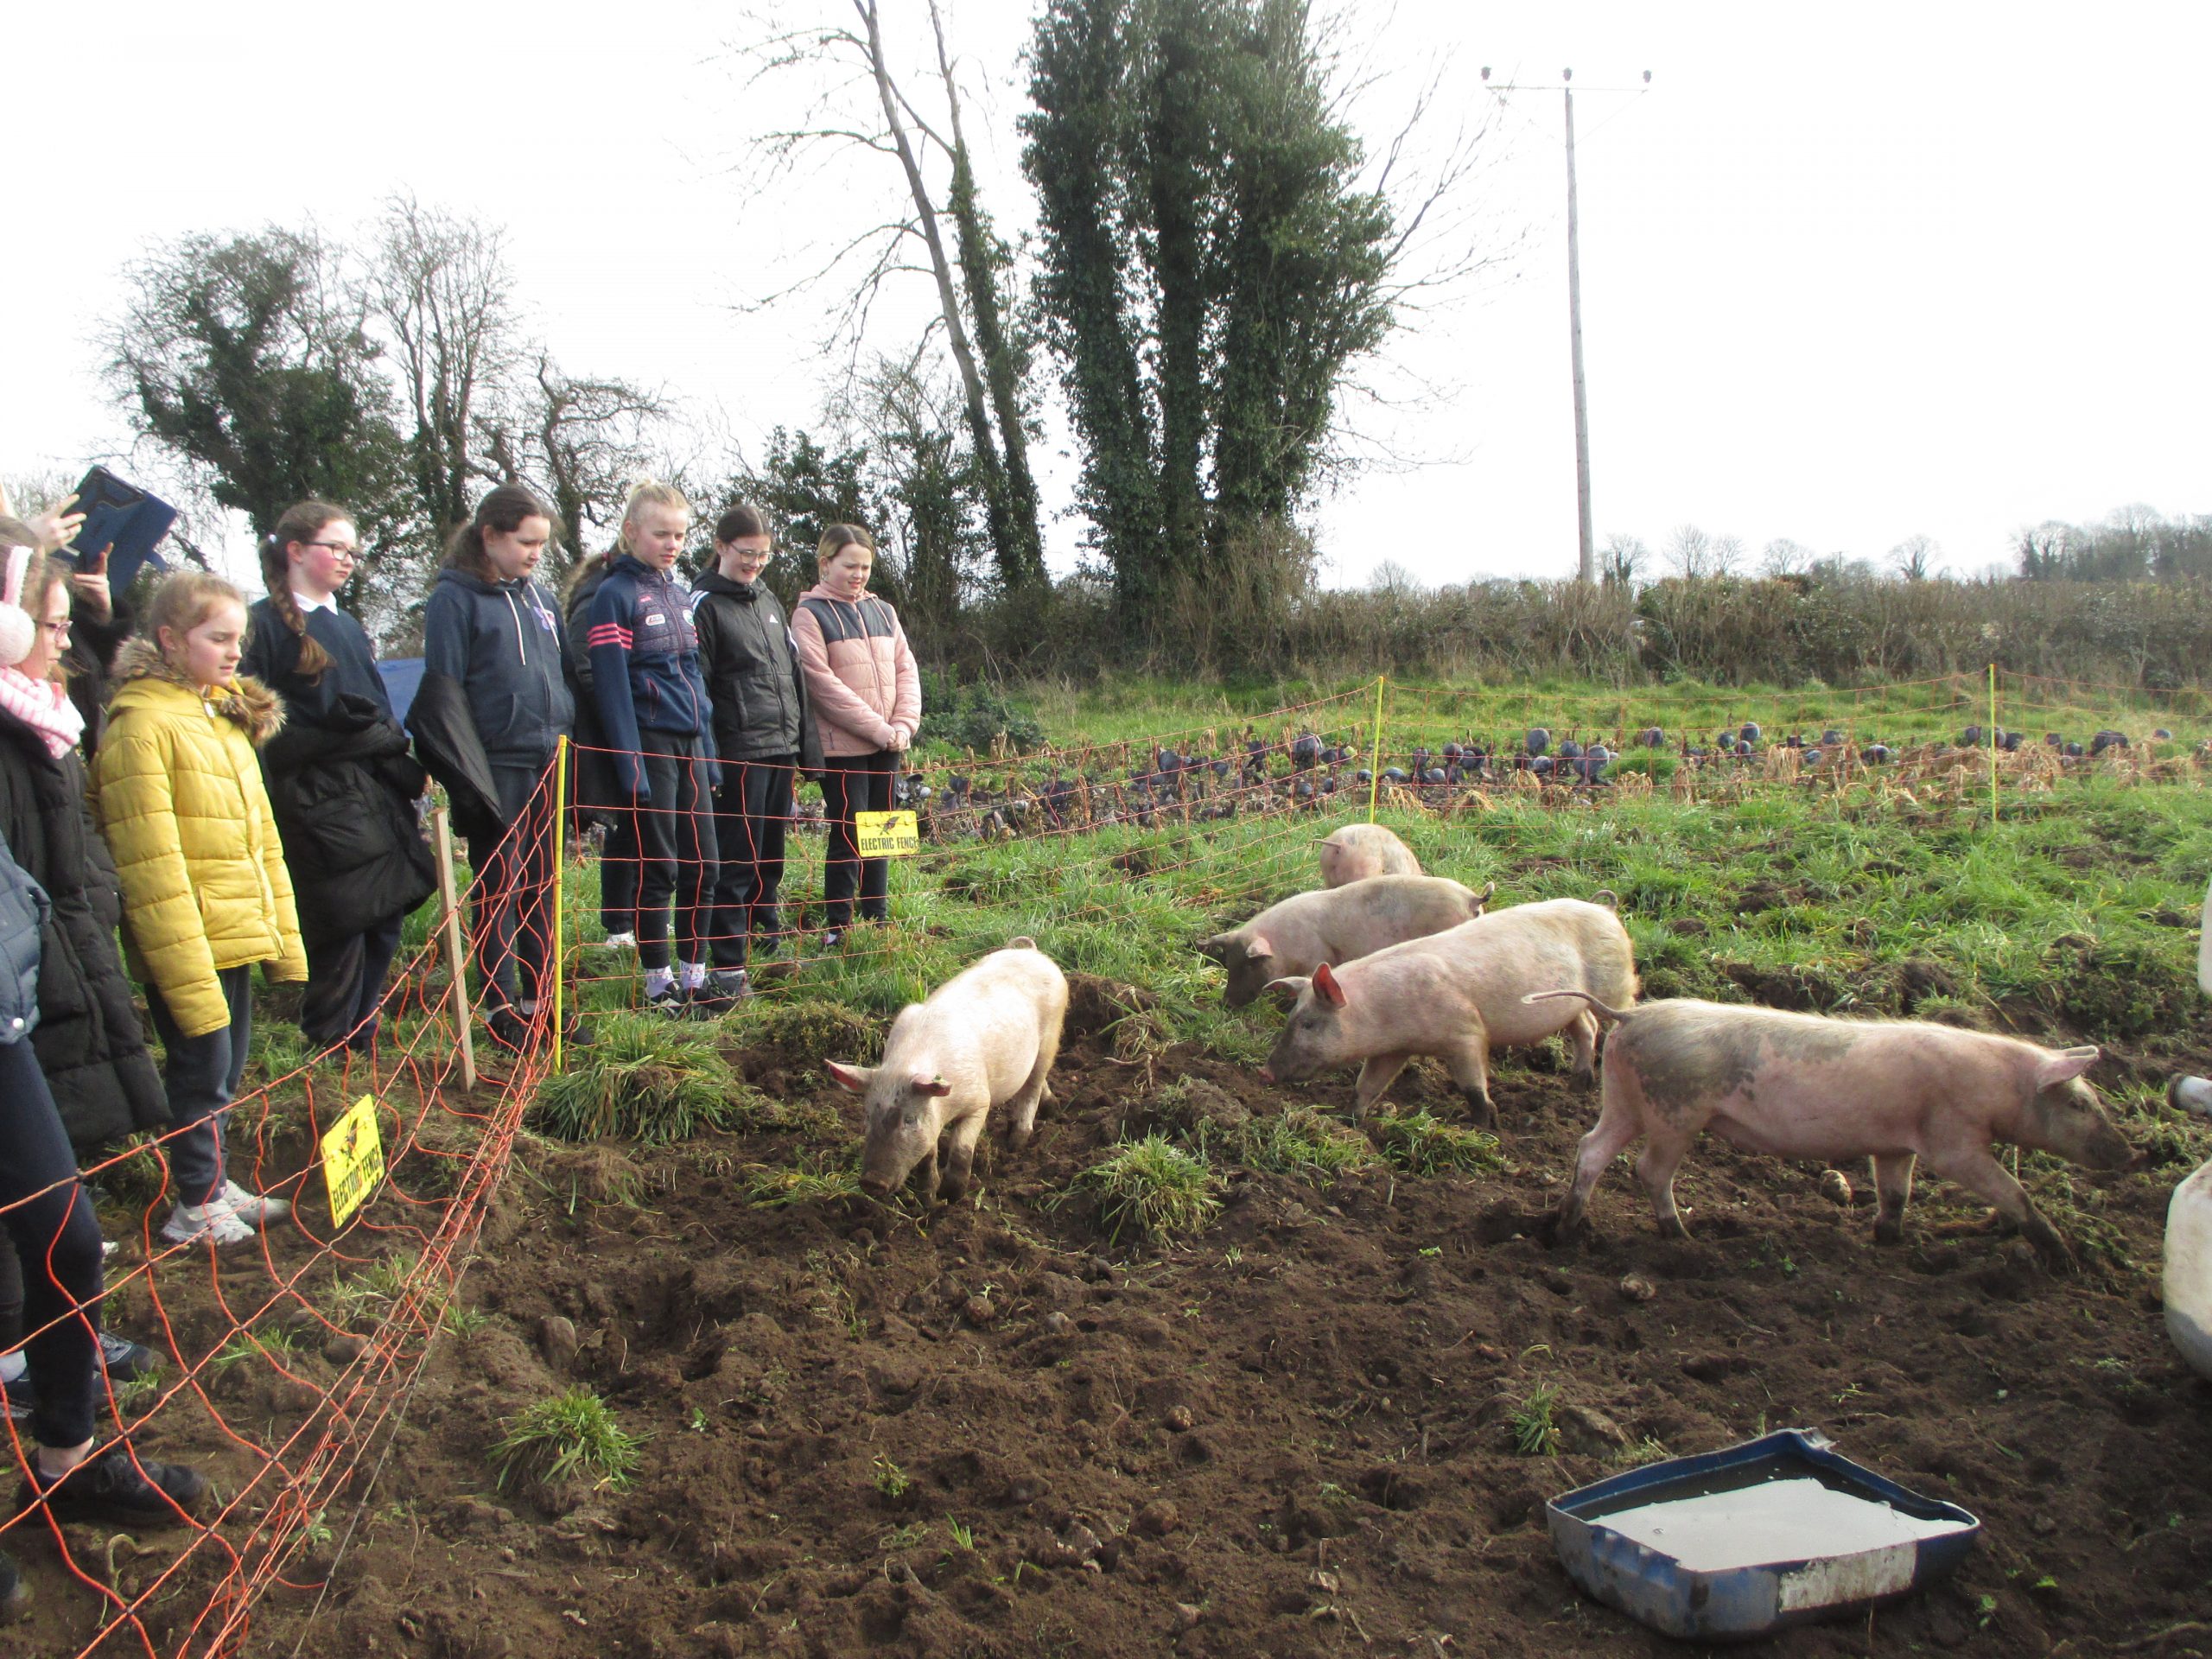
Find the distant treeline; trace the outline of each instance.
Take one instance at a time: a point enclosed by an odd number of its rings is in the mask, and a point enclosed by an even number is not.
[[[1139,666],[1179,674],[1275,673],[1319,677],[1372,671],[1496,682],[1564,675],[1622,685],[1681,678],[1719,684],[1867,685],[1979,671],[1993,662],[2006,671],[2153,690],[2212,684],[2212,583],[2005,579],[1908,581],[1854,573],[1664,579],[1640,588],[1561,582],[1482,582],[1429,590],[1402,584],[1336,592],[1225,577],[1176,596],[1147,658],[1110,628],[1111,594],[1104,584],[1066,580],[1016,611],[987,603],[970,611],[963,627],[931,643],[942,664],[963,674],[998,671],[1075,677]]]
[[[2018,550],[2020,575],[2031,581],[2177,582],[2212,578],[2212,515],[2183,515],[2171,519],[2139,505],[2118,510],[2101,524],[2080,527],[2051,520],[2021,533]]]

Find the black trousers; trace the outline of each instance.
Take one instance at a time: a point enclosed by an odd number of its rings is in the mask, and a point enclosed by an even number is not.
[[[600,863],[601,924],[606,934],[636,933],[639,870],[639,859],[634,815],[626,811],[614,815],[603,836]]]
[[[396,915],[368,931],[331,944],[308,947],[309,979],[301,1005],[299,1022],[302,1034],[323,1049],[343,1042],[357,1052],[369,1052],[377,1034],[390,966],[400,943],[404,917]]]
[[[743,968],[750,955],[753,934],[783,931],[784,833],[791,817],[791,780],[798,756],[780,753],[753,760],[723,760],[721,787],[715,791],[715,843],[721,855],[721,873],[715,880],[714,925],[710,931],[716,968]]]
[[[495,765],[492,767],[501,810],[509,821],[493,846],[469,846],[476,874],[470,890],[474,942],[485,999],[493,1006],[518,1007],[550,995],[549,965],[553,960],[552,922],[556,861],[550,837],[550,791],[539,789],[543,771]]]
[[[887,920],[888,860],[860,858],[855,825],[856,812],[889,810],[894,758],[889,750],[880,750],[864,755],[825,760],[823,785],[828,836],[823,887],[827,925],[842,929],[852,921],[854,893],[858,893],[860,914],[864,920]]]
[[[37,1403],[31,1429],[37,1443],[57,1448],[74,1447],[92,1438],[96,1340],[105,1287],[101,1235],[55,1103],[28,1039],[0,1046],[0,1224],[11,1241],[21,1275],[13,1286],[0,1286],[0,1297],[15,1288],[18,1329],[34,1332],[24,1350]]]
[[[676,908],[677,945],[683,962],[703,963],[718,873],[718,855],[710,800],[715,767],[700,737],[648,730],[640,733],[641,759],[652,798],[632,811],[640,858],[637,928],[639,963],[649,969],[670,966],[669,906],[672,897]]]

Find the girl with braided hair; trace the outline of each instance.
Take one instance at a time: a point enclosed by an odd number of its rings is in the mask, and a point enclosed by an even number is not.
[[[260,753],[292,880],[310,969],[299,1026],[321,1047],[343,1043],[365,1053],[372,1045],[404,918],[435,889],[436,870],[413,808],[428,783],[394,715],[367,632],[337,601],[359,556],[359,537],[349,513],[329,503],[308,500],[287,509],[259,550],[267,595],[252,605],[242,671],[277,693],[285,721]]]

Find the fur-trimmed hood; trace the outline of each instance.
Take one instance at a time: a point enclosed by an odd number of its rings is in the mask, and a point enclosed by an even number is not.
[[[120,648],[113,673],[118,685],[109,702],[111,714],[135,702],[143,702],[155,685],[174,688],[239,725],[257,748],[264,744],[283,726],[285,716],[282,698],[258,680],[243,675],[235,679],[229,692],[219,699],[207,696],[207,690],[190,683],[170,666],[153,639],[141,637],[130,639]]]

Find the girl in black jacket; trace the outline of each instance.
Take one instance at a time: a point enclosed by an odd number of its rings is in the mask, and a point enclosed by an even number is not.
[[[289,508],[260,549],[267,594],[249,611],[249,639],[240,669],[276,691],[285,708],[285,726],[262,749],[264,767],[292,880],[310,969],[299,1026],[319,1047],[344,1042],[359,1052],[371,1049],[404,918],[436,887],[435,869],[413,807],[428,783],[397,724],[366,631],[335,602],[359,556],[359,537],[350,516],[341,507],[310,500]]]
[[[716,1012],[751,992],[747,972],[752,938],[763,936],[762,955],[774,955],[783,930],[779,893],[796,773],[822,767],[819,740],[781,604],[760,577],[774,549],[765,520],[753,508],[740,504],[722,514],[714,531],[716,566],[696,583],[693,615],[722,772],[713,805],[721,860],[710,932],[715,972],[694,1006]]]

